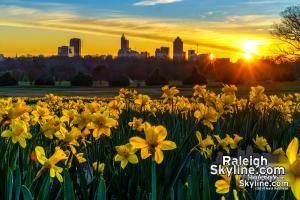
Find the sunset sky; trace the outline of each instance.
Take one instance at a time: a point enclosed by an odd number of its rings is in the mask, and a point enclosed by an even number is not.
[[[120,37],[123,32],[130,41],[130,48],[139,51],[149,51],[152,56],[156,48],[162,46],[172,47],[172,41],[176,36],[180,36],[184,42],[184,50],[197,49],[198,43],[198,53],[206,53],[213,52],[218,57],[229,57],[236,59],[242,56],[249,45],[258,55],[269,55],[274,45],[269,33],[272,23],[279,21],[279,13],[289,6],[294,5],[300,0],[166,0],[67,0],[59,1],[45,0],[41,1],[29,0],[0,0],[0,53],[10,56],[31,54],[56,55],[58,46],[68,45],[70,37],[78,37],[82,39],[82,51],[83,55],[108,54],[116,55],[120,45]]]

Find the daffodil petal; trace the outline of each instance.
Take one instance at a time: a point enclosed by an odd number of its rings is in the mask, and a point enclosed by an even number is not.
[[[137,148],[144,148],[148,146],[147,142],[143,138],[137,137],[133,137],[129,139],[131,140],[129,141],[132,146],[132,147]]]
[[[288,146],[287,151],[286,149],[286,154],[290,163],[291,164],[295,162],[297,158],[297,155],[299,146],[298,139],[295,137],[290,143]]]

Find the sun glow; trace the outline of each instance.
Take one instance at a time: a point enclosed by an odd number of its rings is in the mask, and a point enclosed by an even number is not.
[[[244,52],[244,57],[247,61],[248,60],[252,59],[254,55],[258,55],[259,54],[258,47],[260,43],[259,41],[251,40],[247,40],[243,42],[242,47],[242,48]]]

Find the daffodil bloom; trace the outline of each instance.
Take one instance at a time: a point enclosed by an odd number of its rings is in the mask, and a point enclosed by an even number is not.
[[[123,168],[123,169],[127,166],[128,162],[132,164],[136,164],[138,163],[138,159],[135,153],[138,150],[131,146],[131,144],[127,143],[129,144],[117,146],[115,148],[117,152],[117,153],[114,158],[114,161],[121,162],[121,168]]]
[[[21,120],[16,119],[15,121],[14,119],[10,125],[10,129],[8,130],[4,130],[1,134],[2,137],[6,137],[11,138],[11,139],[13,143],[14,144],[18,142],[22,148],[25,148],[26,146],[26,139],[30,139],[32,136],[29,131],[29,129],[27,123]]]
[[[138,120],[136,117],[134,117],[132,122],[129,122],[128,124],[131,128],[132,126],[132,129],[140,132],[143,131],[144,127],[143,119],[139,118]]]
[[[271,148],[268,143],[266,139],[262,136],[261,137],[257,135],[256,136],[255,141],[253,138],[253,142],[254,142],[256,147],[260,150],[264,152],[267,151],[269,153],[271,152]]]
[[[9,107],[7,113],[8,111],[8,116],[10,120],[11,120],[15,119],[19,117],[25,113],[33,111],[32,110],[32,108],[25,103],[24,100],[20,99],[18,99],[17,103],[14,104],[10,106]]]
[[[234,134],[233,142],[230,144],[231,149],[236,149],[237,148],[239,143],[243,138],[244,137],[240,137],[238,134]]]
[[[286,156],[280,155],[279,160],[278,166],[282,166],[284,167],[286,171],[285,178],[287,180],[296,199],[300,199],[300,159],[299,146],[299,142],[297,138],[295,137],[290,143],[287,148],[286,152]],[[277,151],[282,153],[280,149]]]
[[[105,167],[105,163],[95,162],[92,164],[92,166],[95,172],[96,171],[100,173],[103,174]]]
[[[227,171],[225,168],[225,174],[221,174],[222,179],[218,180],[215,182],[216,192],[219,194],[227,194],[229,192],[230,186],[232,175],[229,175],[228,177]],[[245,189],[240,186],[240,176],[238,175],[234,175],[235,177],[235,184],[237,189],[241,190]],[[235,191],[236,193],[236,195],[233,195],[237,197],[237,191]],[[227,166],[223,167],[226,168],[226,167]],[[234,198],[237,199],[239,198]]]
[[[223,84],[222,92],[228,95],[234,95],[235,93],[236,91],[237,93],[237,87],[234,85],[229,85],[225,84],[224,86]]]
[[[73,121],[73,124],[76,124],[80,130],[86,127],[88,123],[92,122],[91,121],[91,118],[92,114],[88,111],[84,111],[78,115],[77,116]]]
[[[50,112],[48,108],[39,106],[37,106],[35,110],[31,112],[32,116],[32,124],[36,124],[39,120],[47,120],[53,117]]]
[[[211,158],[212,154],[212,148],[207,148],[210,146],[214,145],[214,142],[211,136],[209,135],[204,139],[202,139],[202,135],[198,130],[196,133],[196,136],[198,140],[198,146],[200,147],[201,155],[204,155],[205,158]]]
[[[235,149],[237,144],[236,145],[234,141],[227,133],[225,137],[226,138],[221,139],[219,135],[215,135],[213,136],[217,139],[218,145],[217,143],[217,147],[220,147],[225,150],[228,155],[230,152],[230,148],[233,147],[232,149]],[[238,140],[237,138],[236,140]]]
[[[111,136],[111,128],[117,127],[118,123],[119,122],[114,119],[109,117],[107,113],[102,113],[99,112],[95,113],[91,116],[92,122],[91,121],[88,125],[87,123],[87,128],[92,129],[93,131],[93,136],[95,139],[99,139],[102,135],[109,137]]]
[[[40,122],[41,128],[42,131],[46,138],[53,139],[53,135],[62,128],[64,128],[65,124],[62,122],[60,120],[57,116],[54,117],[48,120],[43,120]]]
[[[193,96],[197,96],[202,97],[207,93],[206,86],[207,85],[199,86],[201,85],[196,85],[193,87],[194,91]]]
[[[164,92],[162,96],[162,98],[164,98],[166,100],[173,98],[175,95],[179,93],[179,90],[175,87],[171,87],[170,89],[168,85],[166,85],[162,87],[163,92]]]
[[[208,126],[212,131],[214,128],[212,123],[216,122],[218,119],[219,114],[218,114],[214,108],[210,106],[208,107],[201,103],[199,106],[199,107],[194,113],[194,117],[195,117],[197,121],[201,121],[204,125]]]
[[[134,137],[130,138],[130,143],[133,147],[134,148],[141,149],[141,159],[145,159],[152,155],[156,163],[160,164],[163,160],[164,156],[163,154],[163,150],[172,150],[176,148],[176,144],[172,141],[168,140],[165,140],[165,139],[167,135],[167,131],[165,127],[161,126],[152,126],[147,122],[146,121],[144,132],[145,130],[146,139],[144,139],[140,137]]]
[[[197,137],[200,148],[207,148],[209,146],[214,145],[214,142],[211,136],[210,135],[206,135],[208,136],[204,139],[202,139],[202,135],[198,130],[196,133],[196,137]]]
[[[145,95],[139,94],[137,97],[134,102],[137,107],[137,109],[139,109],[141,111],[147,111],[151,109],[150,107],[150,103],[152,102],[151,98],[147,95]]]
[[[264,90],[265,92],[265,88],[261,86],[256,86],[258,87],[251,87],[251,89],[249,97],[250,102],[256,106],[254,107],[258,110],[260,110],[266,105],[268,98],[266,94],[265,96]]]
[[[69,109],[71,110],[64,110],[62,111],[63,115],[60,119],[62,122],[66,122],[70,124],[71,125],[73,125],[73,122],[75,118],[76,118],[78,114],[77,110],[73,109]]]
[[[53,178],[56,176],[57,179],[61,182],[63,182],[63,179],[61,175],[63,168],[56,166],[56,164],[63,160],[67,159],[67,155],[65,153],[60,147],[56,147],[55,150],[54,154],[47,159],[43,147],[39,146],[38,145],[35,149],[35,152],[38,160],[40,164],[44,165],[43,166],[39,171],[37,174],[35,179],[39,178],[44,172],[47,168],[48,169],[50,170],[50,177]]]

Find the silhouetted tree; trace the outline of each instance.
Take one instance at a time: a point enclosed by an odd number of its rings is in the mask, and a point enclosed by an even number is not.
[[[205,85],[207,84],[207,80],[205,76],[198,72],[196,68],[195,67],[191,74],[187,78],[183,80],[183,84],[189,85],[193,85],[197,84],[201,85]]]
[[[280,51],[284,54],[288,56],[300,56],[300,6],[292,6],[287,8],[282,12],[281,13],[281,22],[276,24],[274,24],[274,30],[270,32],[277,38],[284,43],[284,46],[280,47]]]
[[[71,81],[72,86],[92,86],[93,84],[93,80],[91,76],[83,73],[81,72],[79,72]]]
[[[155,69],[155,71],[148,77],[146,81],[145,80],[146,85],[151,86],[161,85],[165,85],[168,84],[168,80],[160,74],[160,70],[159,69]]]
[[[0,86],[13,86],[18,85],[18,84],[17,80],[12,77],[11,73],[8,72],[0,76]]]

